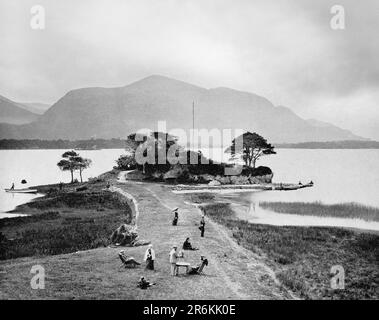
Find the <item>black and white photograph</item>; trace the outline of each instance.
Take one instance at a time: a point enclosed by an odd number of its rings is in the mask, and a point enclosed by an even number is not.
[[[168,318],[216,316],[236,320],[241,311],[239,303],[268,300],[379,300],[379,2],[375,0],[158,0],[0,0],[0,300],[123,300],[139,316]]]

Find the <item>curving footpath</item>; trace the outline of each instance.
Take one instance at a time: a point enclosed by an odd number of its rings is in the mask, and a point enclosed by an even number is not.
[[[172,245],[177,244],[179,248],[186,237],[190,237],[194,246],[199,247],[200,251],[185,251],[185,260],[196,264],[201,254],[206,256],[210,263],[205,269],[205,275],[196,277],[184,276],[178,278],[185,282],[194,281],[198,283],[198,287],[192,293],[187,289],[193,286],[181,285],[175,290],[177,295],[199,298],[240,299],[279,299],[294,298],[289,292],[283,290],[277,280],[273,271],[265,264],[262,259],[250,251],[238,245],[231,236],[230,232],[222,226],[206,218],[206,228],[205,237],[201,239],[198,227],[201,215],[200,209],[185,202],[182,196],[172,193],[168,187],[163,184],[136,182],[125,180],[125,172],[121,172],[117,183],[116,192],[133,197],[138,203],[139,209],[139,216],[137,220],[140,236],[153,242],[157,257],[164,256],[157,262],[158,269],[163,262],[169,276],[169,266],[168,261],[160,261],[161,260],[168,260],[168,253]],[[175,227],[171,225],[172,214],[170,210],[179,206],[179,224]],[[172,280],[177,282],[177,277]]]

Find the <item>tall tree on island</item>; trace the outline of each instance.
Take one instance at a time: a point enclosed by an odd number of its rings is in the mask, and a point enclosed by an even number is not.
[[[75,182],[74,181],[74,173],[75,169],[80,171],[80,175],[81,181],[82,183],[82,171],[90,166],[91,162],[91,160],[90,159],[82,158],[78,153],[73,150],[69,151],[67,151],[62,154],[62,159],[57,164],[58,167],[63,171],[70,171],[71,175],[71,183]]]
[[[230,152],[233,158],[240,156],[244,162],[246,166],[254,168],[256,167],[256,162],[262,155],[277,154],[274,150],[274,146],[267,142],[267,140],[258,134],[256,133],[247,132],[239,136],[232,141],[232,145],[225,150],[225,152]],[[242,146],[242,150],[236,150],[237,146]],[[240,142],[242,138],[242,143]]]

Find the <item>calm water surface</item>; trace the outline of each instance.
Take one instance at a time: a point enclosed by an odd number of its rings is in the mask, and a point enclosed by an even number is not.
[[[273,182],[285,182],[296,183],[300,181],[306,183],[311,180],[315,183],[313,188],[306,188],[295,191],[278,191],[249,193],[239,196],[252,199],[250,200],[267,201],[306,202],[319,201],[330,204],[348,202],[355,202],[372,206],[379,207],[379,150],[364,149],[362,150],[321,150],[277,149],[277,155],[263,156],[257,165],[269,166],[274,173]],[[220,157],[220,153],[216,153],[215,157]],[[209,154],[209,152],[204,151],[205,156]]]
[[[219,200],[233,203],[236,214],[241,219],[256,223],[276,225],[333,226],[374,230],[379,232],[379,223],[364,221],[360,219],[349,219],[306,216],[277,213],[263,209],[258,204],[263,201],[274,202],[278,201],[285,202],[311,202],[318,201],[328,204],[346,203],[353,202],[375,207],[379,207],[379,150],[310,150],[288,149],[278,149],[277,154],[262,158],[258,165],[270,166],[274,173],[274,182],[290,182],[295,183],[301,181],[305,183],[311,180],[314,182],[314,187],[301,189],[294,191],[274,191],[243,193],[225,194],[217,196]]]
[[[4,192],[4,188],[9,188],[14,181],[16,188],[20,188],[44,184],[59,183],[60,181],[65,182],[70,182],[70,172],[62,172],[56,165],[65,150],[0,150],[0,217],[6,217],[5,212],[13,209],[18,205],[26,202],[36,197],[35,195],[19,194],[12,194]],[[91,159],[92,163],[91,167],[83,172],[83,179],[86,180],[91,177],[95,177],[104,172],[111,170],[115,164],[115,160],[123,153],[123,149],[108,149],[104,150],[82,150],[77,152],[82,156]],[[29,183],[25,185],[20,184],[23,178]],[[80,179],[77,173],[76,178]]]
[[[281,191],[257,192],[229,195],[224,196],[233,198],[235,202],[246,204],[257,203],[264,201],[308,202],[319,201],[330,204],[334,203],[355,202],[372,206],[379,207],[379,150],[317,150],[277,149],[277,154],[264,157],[257,164],[268,166],[274,171],[274,182],[308,182],[312,180],[315,184],[313,188],[307,188],[294,191]],[[33,195],[11,194],[4,193],[3,189],[11,186],[12,182],[15,182],[16,188],[21,187],[20,181],[25,178],[30,186],[35,185],[70,181],[70,174],[59,170],[56,164],[64,150],[0,150],[0,212],[11,210],[16,206],[33,198]],[[92,159],[92,166],[83,173],[84,180],[98,175],[111,169],[115,164],[115,160],[123,153],[122,149],[79,151],[82,156]],[[215,149],[213,156],[216,160],[227,159],[220,149]],[[203,150],[204,156],[213,155],[207,150]]]

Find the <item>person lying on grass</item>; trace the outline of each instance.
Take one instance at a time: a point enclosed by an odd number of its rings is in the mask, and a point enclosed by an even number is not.
[[[185,242],[183,244],[183,250],[198,250],[198,248],[192,246],[191,241],[190,243],[190,238],[186,238]]]
[[[146,279],[142,276],[139,281],[137,287],[141,288],[142,289],[147,289],[147,288],[152,286],[156,284],[154,283],[150,283],[149,281],[145,280]]]

